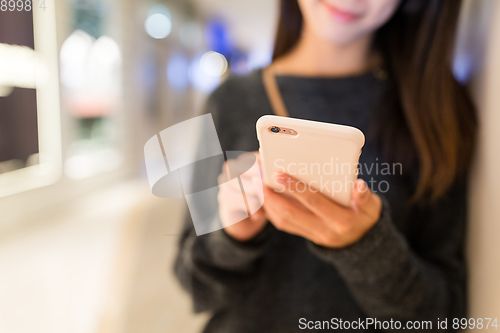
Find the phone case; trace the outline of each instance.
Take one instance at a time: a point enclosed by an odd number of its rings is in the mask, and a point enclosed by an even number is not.
[[[295,188],[289,188],[294,191],[303,191],[306,185],[339,203],[347,207],[351,200],[351,193],[357,177],[357,168],[361,151],[365,141],[365,137],[359,129],[348,126],[284,117],[266,115],[257,120],[257,135],[260,145],[260,151],[263,176],[265,184],[279,192],[283,191],[285,186],[275,182],[276,173],[285,172],[304,182]],[[276,134],[270,130],[274,127],[279,128],[280,132]]]

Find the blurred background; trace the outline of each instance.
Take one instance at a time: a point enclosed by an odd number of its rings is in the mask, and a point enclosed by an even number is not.
[[[274,0],[170,0],[158,1],[110,0],[41,0],[10,2],[0,12],[0,332],[113,333],[199,332],[208,316],[192,314],[189,298],[173,278],[172,265],[185,206],[185,200],[156,198],[151,193],[145,172],[143,148],[148,139],[167,127],[200,114],[205,98],[229,75],[244,75],[270,63],[278,3]],[[498,155],[500,112],[500,4],[495,0],[466,0],[463,12],[454,67],[457,78],[470,85],[480,110],[481,124],[480,143],[471,180],[470,214],[468,252],[470,271],[470,318],[498,317],[500,313],[500,225]]]

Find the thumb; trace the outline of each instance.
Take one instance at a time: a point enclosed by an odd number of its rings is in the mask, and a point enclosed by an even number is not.
[[[382,206],[382,202],[379,196],[371,191],[367,184],[362,179],[358,179],[353,190],[352,197],[352,202],[355,209],[362,212],[367,215],[370,216],[376,220],[378,220],[381,212]]]
[[[356,205],[356,206],[360,207],[364,206],[368,203],[370,198],[371,192],[365,181],[361,179],[358,179],[355,184],[352,194],[352,198]]]
[[[264,208],[262,208],[250,215],[250,219],[252,222],[259,223],[265,222],[267,218],[265,213]]]

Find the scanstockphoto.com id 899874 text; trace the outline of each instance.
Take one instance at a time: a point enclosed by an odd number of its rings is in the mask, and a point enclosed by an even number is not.
[[[329,320],[309,320],[305,318],[300,318],[298,327],[302,330],[356,330],[374,329],[379,330],[430,330],[434,329],[446,331],[450,328],[454,330],[464,329],[489,330],[498,330],[498,318],[464,318],[442,319],[438,318],[435,320],[408,321],[404,322],[392,319],[388,320],[379,320],[375,318],[360,318],[350,321],[339,318],[332,318]]]
[[[0,0],[0,11],[5,12],[36,11],[38,10],[45,11],[46,7],[45,0]]]

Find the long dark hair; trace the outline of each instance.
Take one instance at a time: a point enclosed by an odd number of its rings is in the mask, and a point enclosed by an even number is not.
[[[417,162],[418,168],[418,178],[413,199],[422,202],[432,202],[442,197],[458,177],[464,176],[470,164],[474,148],[477,129],[477,121],[475,108],[467,91],[453,76],[452,63],[456,30],[462,0],[403,0],[393,17],[377,31],[373,45],[382,55],[392,89],[391,102],[377,114],[378,121],[375,127],[384,128],[378,132],[381,145],[387,158],[409,164]],[[277,32],[273,61],[291,51],[299,40],[302,31],[303,19],[297,0],[281,0],[281,12]]]

